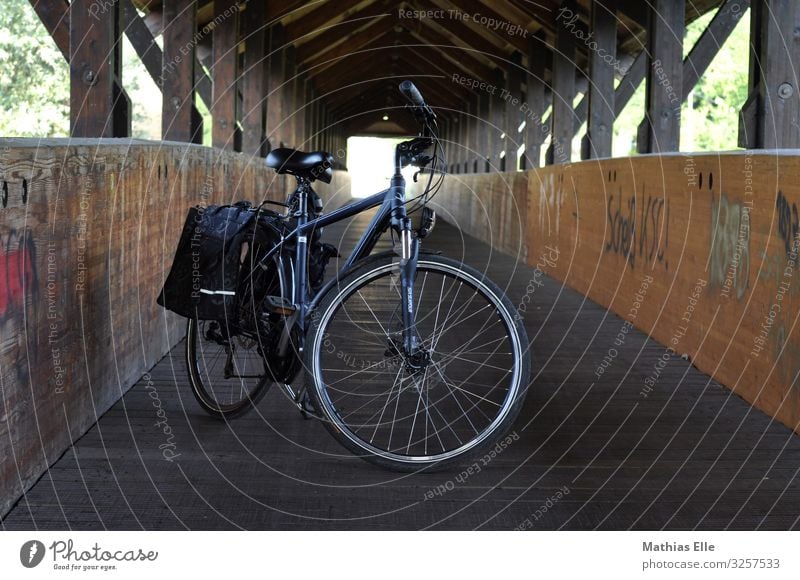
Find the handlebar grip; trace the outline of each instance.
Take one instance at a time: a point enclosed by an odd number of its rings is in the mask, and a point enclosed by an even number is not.
[[[414,105],[421,108],[425,108],[426,104],[420,92],[412,82],[408,80],[405,80],[399,84],[399,88],[402,94]]]

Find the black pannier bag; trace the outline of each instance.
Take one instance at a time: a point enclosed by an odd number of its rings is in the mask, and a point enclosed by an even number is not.
[[[232,319],[236,314],[236,303],[242,265],[249,246],[248,238],[252,236],[256,212],[251,211],[248,201],[227,206],[194,207],[190,209],[183,228],[173,263],[162,290],[157,299],[158,304],[184,317],[190,317],[196,314],[198,319],[223,320]]]

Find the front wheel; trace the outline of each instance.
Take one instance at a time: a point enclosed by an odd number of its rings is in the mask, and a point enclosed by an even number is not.
[[[425,468],[442,468],[492,445],[509,430],[521,407],[530,376],[530,356],[528,339],[514,308],[502,291],[477,270],[440,256],[420,255],[414,290],[417,332],[422,351],[412,359],[404,354],[401,317],[399,257],[385,255],[365,260],[346,273],[323,297],[312,314],[305,359],[309,380],[309,393],[327,428],[347,449],[366,460],[397,471],[413,471]]]

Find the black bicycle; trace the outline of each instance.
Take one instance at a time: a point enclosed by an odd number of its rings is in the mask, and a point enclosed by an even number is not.
[[[399,85],[422,129],[419,136],[397,145],[390,188],[323,215],[311,183],[317,179],[330,183],[333,157],[323,152],[304,153],[282,148],[270,152],[266,165],[297,178],[297,188],[289,197],[283,213],[268,212],[272,233],[249,243],[235,314],[222,320],[189,319],[185,354],[193,390],[201,406],[212,415],[225,419],[239,415],[257,403],[270,385],[277,382],[306,417],[317,417],[346,448],[366,460],[391,469],[403,471],[443,467],[491,445],[506,433],[520,411],[530,378],[529,340],[512,303],[483,273],[454,260],[420,251],[421,242],[435,224],[435,214],[427,205],[443,180],[444,152],[437,135],[436,115],[409,80]],[[377,212],[338,274],[321,286],[320,255],[332,252],[319,241],[320,228],[377,207]],[[429,173],[424,193],[408,201],[401,169],[411,165]],[[377,241],[391,227],[396,251],[371,255]],[[415,229],[408,214],[421,211],[421,224]],[[305,376],[304,386],[290,386],[298,377]],[[263,205],[250,211],[264,212]]]

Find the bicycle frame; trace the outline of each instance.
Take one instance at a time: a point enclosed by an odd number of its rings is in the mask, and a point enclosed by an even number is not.
[[[411,234],[411,225],[405,210],[405,181],[398,168],[391,181],[390,187],[361,200],[353,202],[313,219],[308,219],[308,196],[311,184],[301,179],[294,193],[298,194],[299,206],[294,215],[297,219],[297,227],[276,247],[262,259],[266,260],[287,242],[297,238],[294,272],[295,283],[293,300],[296,310],[296,317],[291,325],[301,328],[299,350],[303,351],[307,317],[316,301],[329,286],[324,287],[316,297],[308,295],[307,254],[308,236],[316,229],[338,222],[373,208],[380,207],[361,236],[355,247],[337,274],[337,278],[355,263],[371,253],[381,235],[391,226],[398,232],[401,242],[401,267],[402,313],[404,328],[404,344],[407,353],[414,353],[418,347],[414,321],[413,285],[415,280],[419,242]]]

